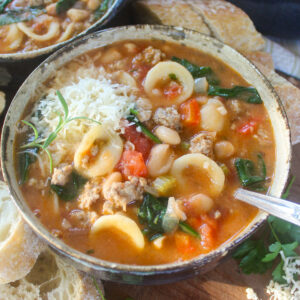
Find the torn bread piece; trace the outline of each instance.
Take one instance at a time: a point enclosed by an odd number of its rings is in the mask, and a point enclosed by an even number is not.
[[[187,3],[183,0],[168,0],[164,1],[152,0],[143,0],[135,2],[134,6],[135,12],[136,10],[135,16],[137,23],[157,24],[161,24],[184,27],[190,29],[198,31],[205,34],[212,35],[209,29],[202,19],[201,15],[194,11],[192,7]]]
[[[0,92],[0,114],[4,111],[5,107],[6,100],[5,99],[5,93],[1,91]]]
[[[253,51],[249,52],[244,52],[243,55],[245,55],[247,59],[248,59],[253,62],[253,64],[257,66],[258,68],[262,68],[264,70],[260,71],[266,75],[266,76],[272,71],[274,71],[274,63],[272,57],[273,56],[269,53],[261,51]]]
[[[25,224],[21,216],[18,212],[11,198],[11,196],[7,186],[4,182],[0,181],[0,284],[3,284],[20,279],[29,273],[42,249],[43,249],[44,245],[31,230],[27,224]]]
[[[204,21],[211,31],[213,36],[236,49],[242,51],[255,51],[264,49],[265,42],[261,34],[256,31],[253,23],[246,13],[239,8],[228,2],[221,0],[186,0],[194,9],[197,12],[202,16]]]
[[[73,267],[67,264],[49,250],[47,249],[41,253],[33,268],[27,276],[10,284],[0,285],[0,300],[8,299],[11,300],[40,300],[44,299],[53,300],[95,300],[102,299],[98,290],[99,287],[101,293],[104,295],[104,290],[101,281],[96,278],[94,283],[93,278],[77,270]]]

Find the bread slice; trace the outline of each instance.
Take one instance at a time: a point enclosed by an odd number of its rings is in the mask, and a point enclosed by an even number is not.
[[[77,270],[63,261],[48,249],[40,254],[33,268],[27,276],[10,284],[0,285],[0,300],[46,300],[103,300],[100,294],[97,290],[98,287],[103,295],[105,295],[101,281],[95,279],[96,285],[91,277]]]
[[[0,284],[4,284],[13,281],[17,280],[25,276],[30,271],[43,247],[43,244],[24,222],[13,203],[7,186],[4,182],[0,181]]]
[[[4,111],[5,107],[5,93],[1,91],[0,92],[0,114]]]
[[[194,11],[190,4],[187,3],[183,0],[167,0],[163,1],[153,0],[143,0],[135,2],[134,6],[135,12],[135,18],[138,23],[157,24],[161,24],[177,26],[183,27],[195,30],[205,34],[212,35],[209,29],[202,19],[201,15]]]

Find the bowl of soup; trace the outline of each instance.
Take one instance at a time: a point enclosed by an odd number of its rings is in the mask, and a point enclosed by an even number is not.
[[[210,270],[235,247],[252,234],[266,220],[267,214],[234,198],[234,191],[240,187],[280,197],[288,177],[291,152],[289,127],[280,100],[267,80],[246,58],[228,46],[208,36],[192,31],[172,27],[143,25],[122,27],[101,31],[85,37],[59,50],[42,63],[27,79],[17,93],[7,113],[2,134],[2,165],[4,175],[14,199],[23,216],[36,233],[57,252],[80,269],[105,279],[127,283],[144,284],[164,283],[181,279]]]
[[[28,1],[20,0],[7,0],[0,4],[0,60],[5,61],[14,61],[32,58],[50,53],[69,42],[97,28],[105,26],[120,10],[124,5],[126,1],[120,0],[32,0]]]

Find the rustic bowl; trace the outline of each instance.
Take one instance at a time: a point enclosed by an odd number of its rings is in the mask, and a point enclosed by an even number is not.
[[[4,124],[2,133],[1,156],[4,176],[15,202],[24,218],[36,233],[49,244],[52,249],[77,268],[100,277],[105,280],[135,284],[160,284],[187,278],[194,275],[206,272],[214,267],[235,247],[250,236],[267,218],[267,213],[260,211],[250,224],[233,238],[208,254],[199,256],[188,261],[171,263],[162,265],[140,266],[122,264],[101,260],[80,252],[66,245],[59,239],[52,236],[33,214],[23,197],[19,187],[14,166],[14,154],[15,126],[20,119],[28,103],[34,96],[35,90],[46,80],[54,74],[56,69],[60,67],[77,56],[92,49],[110,44],[116,41],[128,40],[151,39],[165,40],[195,48],[208,53],[218,58],[235,70],[252,85],[256,87],[263,100],[273,126],[276,145],[276,155],[274,176],[270,189],[270,194],[280,198],[286,184],[290,167],[291,151],[290,132],[286,116],[279,98],[266,78],[259,72],[255,66],[239,53],[230,47],[212,38],[194,31],[165,26],[154,26],[144,25],[142,26],[129,26],[109,29],[86,36],[74,42],[59,50],[42,63],[27,79],[18,91],[9,108]]]
[[[69,39],[63,42],[35,50],[24,52],[22,52],[3,54],[0,53],[0,62],[11,63],[27,60],[29,60],[50,54],[56,50],[80,37],[81,37],[91,32],[104,27],[108,22],[114,18],[117,14],[125,5],[129,0],[115,0],[111,6],[102,17],[89,27],[85,30]]]

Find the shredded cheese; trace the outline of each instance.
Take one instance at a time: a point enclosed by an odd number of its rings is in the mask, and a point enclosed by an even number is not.
[[[252,288],[248,288],[247,287],[246,292],[247,299],[252,300],[259,300],[258,296],[257,295],[253,289]]]

